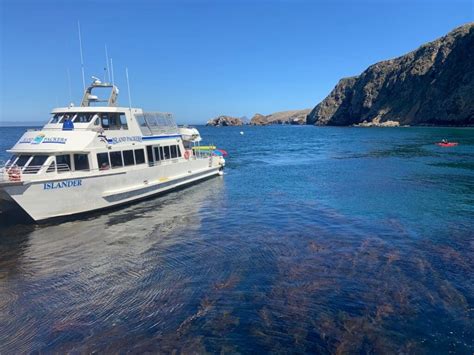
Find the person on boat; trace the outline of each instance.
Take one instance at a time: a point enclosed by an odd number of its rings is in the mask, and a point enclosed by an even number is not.
[[[107,170],[109,169],[109,165],[105,162],[103,163],[102,164],[100,168],[100,170]]]
[[[62,130],[72,130],[74,129],[74,125],[72,120],[70,116],[66,114],[64,119],[63,126]]]
[[[448,143],[448,140],[446,139],[442,139],[441,143],[446,144]]]

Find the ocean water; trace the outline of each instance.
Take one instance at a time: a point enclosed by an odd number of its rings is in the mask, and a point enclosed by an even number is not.
[[[199,128],[206,142],[216,144],[229,152],[225,175],[170,194],[109,211],[89,214],[76,219],[37,225],[17,220],[0,220],[0,353],[131,352],[266,353],[446,353],[473,354],[474,346],[474,129],[426,128],[372,129],[299,126],[268,127]],[[0,128],[0,159],[21,134],[22,128]],[[455,148],[442,148],[433,144],[443,138],[461,143]]]

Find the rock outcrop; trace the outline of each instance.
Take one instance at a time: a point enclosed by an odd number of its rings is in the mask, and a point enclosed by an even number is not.
[[[239,118],[233,117],[223,115],[218,117],[217,117],[208,121],[206,125],[209,126],[241,126],[245,123]]]
[[[390,120],[382,122],[376,119],[374,119],[374,120],[370,122],[366,121],[356,124],[353,125],[356,127],[400,127],[400,123],[396,121],[392,121]]]
[[[261,125],[284,124],[288,124],[299,125],[306,124],[306,119],[311,109],[305,109],[303,110],[296,110],[280,112],[274,113],[269,115],[255,114],[249,123],[252,125]]]
[[[353,125],[363,123],[362,125],[382,125],[390,120],[401,125],[474,125],[474,23],[470,23],[456,29],[445,36],[422,46],[416,50],[400,57],[372,65],[359,76],[341,79],[329,95],[310,112],[307,119],[307,124],[326,125]]]

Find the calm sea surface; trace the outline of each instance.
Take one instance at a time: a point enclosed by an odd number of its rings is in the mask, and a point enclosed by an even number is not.
[[[38,225],[2,219],[0,230],[0,353],[38,352],[132,352],[157,351],[244,353],[278,352],[419,353],[474,353],[474,129],[423,128],[375,129],[278,126],[274,127],[200,128],[206,143],[214,143],[230,152],[225,176],[212,179],[180,191],[115,210],[90,214],[75,220]],[[23,128],[0,128],[0,159],[6,158],[5,152],[22,134]],[[455,148],[442,148],[432,144],[445,137],[461,144]]]

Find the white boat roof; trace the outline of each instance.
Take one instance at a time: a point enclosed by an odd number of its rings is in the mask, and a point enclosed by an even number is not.
[[[90,106],[86,107],[76,106],[70,106],[66,107],[62,107],[54,108],[50,112],[54,114],[57,113],[62,113],[73,112],[71,113],[80,112],[111,112],[113,113],[118,112],[122,112],[131,111],[137,113],[143,112],[143,110],[139,108],[120,107],[98,106]]]

